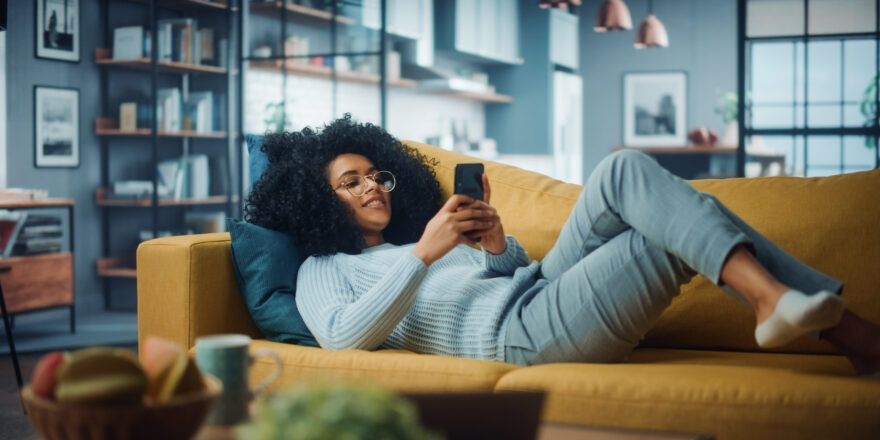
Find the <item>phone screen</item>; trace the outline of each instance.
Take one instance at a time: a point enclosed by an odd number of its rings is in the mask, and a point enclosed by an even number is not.
[[[483,163],[468,163],[466,164],[457,164],[455,168],[454,193],[466,195],[474,199],[483,200],[482,175],[484,171]]]

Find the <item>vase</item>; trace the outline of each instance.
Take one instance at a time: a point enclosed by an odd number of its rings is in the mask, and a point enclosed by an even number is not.
[[[724,136],[721,143],[721,146],[726,147],[736,147],[738,144],[738,122],[734,120],[727,123]]]

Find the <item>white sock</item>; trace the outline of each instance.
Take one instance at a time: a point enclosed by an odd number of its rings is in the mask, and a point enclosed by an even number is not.
[[[789,290],[779,300],[772,315],[766,320],[758,325],[755,330],[755,335],[758,345],[765,348],[776,347],[787,343],[811,331],[827,329],[837,324],[841,319],[844,309],[843,301],[834,293],[827,291],[821,291],[813,295],[807,295],[796,290]]]

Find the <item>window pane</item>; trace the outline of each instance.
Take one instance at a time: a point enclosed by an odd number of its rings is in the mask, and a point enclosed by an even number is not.
[[[844,97],[845,101],[861,102],[864,93],[875,74],[876,64],[876,40],[850,40],[844,42]]]
[[[844,104],[844,127],[860,127],[864,125],[866,118],[861,112],[859,104]]]
[[[801,128],[805,127],[805,105],[800,104],[795,107],[795,122],[794,127]]]
[[[262,134],[268,130],[276,131],[282,123],[282,109],[278,107],[281,101],[282,79],[280,74],[264,70],[249,69],[245,76],[244,108],[242,113],[244,120],[244,133]]]
[[[794,90],[796,102],[801,103],[805,102],[805,86],[805,45],[802,41],[795,44],[795,85]],[[801,122],[804,119],[800,119]]]
[[[768,103],[783,104],[792,102],[794,98],[794,51],[792,42],[783,43],[758,43],[752,44],[751,101],[755,103]]]
[[[874,148],[866,146],[865,137],[851,136],[844,137],[844,162],[845,166],[853,168],[864,168],[869,169],[874,167],[876,159],[876,153]]]
[[[840,127],[841,123],[840,105],[808,105],[808,127],[812,128],[831,127]]]
[[[816,41],[808,43],[808,102],[819,102],[827,103],[841,101],[841,65],[840,61],[841,53],[841,41]]]
[[[809,34],[816,34],[874,32],[876,23],[875,18],[875,0],[809,0]]]
[[[756,106],[752,108],[753,118],[753,128],[785,128],[792,127],[793,121],[793,115],[794,109],[790,106]]]
[[[812,167],[814,168],[809,168],[806,177],[820,177],[836,175],[840,173],[840,169],[837,167]]]
[[[793,163],[794,168],[792,171],[791,175],[800,176],[804,176],[805,162],[805,136],[799,136],[794,138],[795,142],[794,158]]]
[[[748,0],[747,7],[747,19],[746,34],[750,37],[788,35],[800,35],[804,33],[804,0]]]
[[[835,169],[834,175],[839,172],[840,166],[841,140],[839,136],[812,136],[808,138],[807,151],[807,164],[808,176],[815,175],[812,171],[816,170]]]

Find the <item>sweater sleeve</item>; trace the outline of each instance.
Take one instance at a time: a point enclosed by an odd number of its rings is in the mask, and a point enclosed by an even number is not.
[[[321,346],[331,350],[360,349],[373,350],[386,340],[393,330],[408,313],[416,299],[418,288],[427,272],[427,265],[409,251],[392,264],[382,278],[368,291],[357,297],[331,258],[311,258],[304,262],[298,273],[296,303],[304,321]]]
[[[492,254],[484,249],[482,251],[483,255],[484,267],[486,270],[498,273],[504,275],[512,275],[518,267],[530,265],[530,259],[527,252],[519,243],[513,235],[506,235],[506,240],[507,246],[505,250],[502,254],[496,255]]]

